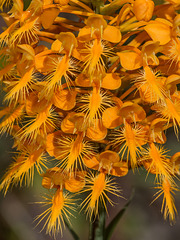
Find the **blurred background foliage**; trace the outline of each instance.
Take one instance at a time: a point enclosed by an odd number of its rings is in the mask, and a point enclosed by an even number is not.
[[[130,196],[133,188],[135,191],[135,195],[132,202],[125,213],[125,214],[118,224],[111,239],[114,240],[158,240],[162,239],[165,240],[180,239],[180,231],[179,233],[180,220],[177,215],[176,224],[171,226],[169,222],[165,222],[160,212],[160,209],[162,198],[160,198],[151,205],[153,198],[153,194],[157,191],[153,190],[154,176],[149,174],[148,178],[146,179],[147,172],[142,169],[138,169],[135,173],[129,172],[127,176],[121,178],[117,178],[116,180],[122,190],[122,194],[124,198],[114,198],[115,206],[113,207],[109,206],[109,216],[107,216],[107,225],[119,210],[123,208]],[[43,226],[43,223],[36,227],[37,222],[34,222],[34,218],[43,211],[42,207],[36,203],[41,201],[41,196],[44,195],[45,190],[41,185],[42,178],[35,173],[33,187],[15,187],[7,193],[5,199],[2,193],[0,193],[0,240],[49,240],[54,238],[45,234],[45,231],[40,232]],[[13,158],[14,154],[12,147],[13,142],[11,138],[7,136],[2,136],[0,139],[0,179],[2,177]],[[72,218],[73,227],[82,240],[88,239],[89,224],[84,215],[79,213],[73,220]],[[175,152],[180,151],[180,142],[178,142],[172,128],[167,131],[167,138],[168,140],[165,147],[170,150],[168,155],[172,156]],[[66,228],[62,238],[59,234],[56,239],[73,240],[72,236]],[[175,197],[175,202],[177,207],[177,211],[180,212],[180,192]],[[31,0],[24,0],[25,8],[27,8]],[[1,90],[0,95],[0,102],[2,107],[3,94]],[[156,0],[154,4],[159,4],[165,2],[162,0]],[[0,19],[1,32],[4,23],[2,19]],[[0,64],[2,67],[2,61]]]

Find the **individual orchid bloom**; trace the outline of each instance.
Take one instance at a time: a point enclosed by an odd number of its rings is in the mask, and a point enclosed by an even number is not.
[[[160,74],[153,71],[149,66],[145,66],[143,72],[142,70],[141,75],[134,80],[135,84],[137,87],[139,91],[141,98],[145,101],[151,103],[163,101],[165,101],[165,97],[167,96],[165,87],[164,86],[165,78],[160,76]]]
[[[58,132],[54,132],[54,133],[48,135],[47,138],[46,150],[49,154],[50,156],[54,156],[58,161],[57,165],[59,165],[64,168],[68,171],[76,171],[74,170],[78,168],[76,167],[80,167],[80,169],[84,169],[84,159],[85,157],[89,159],[90,158],[95,154],[97,150],[95,146],[89,141],[85,140],[83,136],[83,132],[81,132],[75,135],[67,135],[60,133],[62,132],[58,133],[61,135],[57,136]]]
[[[118,57],[119,55],[121,66],[127,70],[133,70],[141,68],[142,66],[151,65],[158,65],[159,63],[159,61],[157,57],[156,56],[156,52],[157,54],[160,50],[159,43],[160,42],[148,41],[143,44],[141,51],[137,48],[133,46],[126,46],[121,47],[121,50],[123,51],[117,52]]]
[[[78,36],[78,40],[81,42],[85,42],[84,48],[80,50],[80,54],[82,54],[85,67],[85,70],[89,71],[88,72],[88,76],[89,76],[91,80],[96,72],[100,74],[104,71],[105,65],[104,61],[102,57],[103,56],[106,58],[112,56],[112,51],[111,47],[106,43],[108,42],[115,43],[120,42],[121,38],[121,34],[120,32],[116,27],[112,26],[108,26],[105,20],[102,16],[96,14],[89,17],[86,22],[87,26],[81,29]],[[89,44],[86,43],[87,42],[89,42]],[[104,40],[106,41],[101,41]]]
[[[117,52],[118,57],[119,55],[120,61],[120,62],[123,68],[127,70],[133,70],[138,69],[142,67],[143,63],[141,55],[141,51],[138,49],[134,47],[124,47],[121,52]]]
[[[103,124],[101,119],[94,119],[94,120],[87,129],[86,134],[87,137],[94,141],[102,141],[102,143],[104,139],[104,142],[107,135],[108,132],[106,127]]]
[[[57,190],[53,194],[44,198],[44,202],[41,202],[41,204],[49,205],[51,206],[35,219],[39,221],[38,225],[44,218],[48,217],[45,224],[43,228],[47,227],[46,232],[55,236],[57,232],[61,232],[62,235],[62,230],[65,226],[65,219],[70,223],[70,218],[74,215],[69,211],[71,210],[75,211],[74,201],[71,196],[63,191],[65,189],[73,193],[80,191],[83,187],[85,183],[85,172],[81,172],[81,171],[74,173],[69,174],[69,172],[63,170],[63,169],[56,167],[49,169],[45,173],[41,175],[43,176],[42,185],[43,187],[49,189],[55,188]]]
[[[71,57],[71,54],[74,47],[76,47],[76,41],[75,36],[71,33],[59,33],[61,34],[57,37],[61,41],[60,48],[60,53],[62,49],[64,51],[64,55],[55,55],[53,59],[51,56],[51,71],[46,75],[44,79],[46,83],[46,84],[42,92],[42,96],[41,97],[47,96],[50,100],[53,96],[54,92],[57,90],[61,90],[61,86],[63,83],[63,78],[64,78],[68,87],[70,88],[73,83],[71,79],[71,77],[75,76],[78,70],[76,64]]]
[[[50,104],[45,100],[39,101],[39,104],[36,104],[36,102],[38,98],[35,94],[31,94],[31,98],[28,99],[26,103],[26,110],[29,116],[28,117],[29,119],[23,127],[17,134],[20,138],[25,140],[32,141],[36,141],[37,136],[41,133],[42,135],[42,130],[46,137],[49,128],[53,127],[54,130],[55,128],[55,124],[57,115],[53,109],[51,102]],[[37,105],[35,106],[35,108],[34,109],[34,105]]]
[[[165,178],[162,180],[163,181],[157,184],[160,185],[154,188],[159,189],[157,193],[155,195],[155,199],[152,201],[154,201],[162,195],[163,195],[163,200],[161,210],[162,214],[163,212],[164,218],[165,220],[169,218],[169,220],[172,224],[175,220],[175,215],[177,214],[177,210],[175,206],[175,203],[173,195],[175,195],[175,191],[179,191],[178,190],[176,185],[171,183],[167,178]]]
[[[152,106],[153,111],[154,110],[160,114],[162,118],[166,119],[168,123],[173,122],[174,130],[176,134],[177,138],[178,136],[178,132],[179,132],[178,128],[180,125],[180,112],[179,110],[180,102],[179,98],[175,97],[170,98],[172,99],[166,98],[165,102],[161,102],[160,104],[156,104]]]
[[[34,65],[34,55],[35,57],[34,49],[30,46],[26,44],[21,44],[23,45],[18,45],[16,52],[12,50],[12,55],[9,56],[9,60],[7,61],[11,61],[10,60],[14,62],[16,61],[16,63],[8,64],[8,62],[2,74],[3,75],[2,80],[4,84],[5,88],[8,92],[5,97],[5,101],[7,101],[10,105],[13,101],[14,105],[19,101],[19,102],[23,102],[27,97],[27,96],[32,89],[32,85],[36,79],[34,72],[35,72]],[[16,64],[16,69],[15,67]]]
[[[148,139],[147,140],[147,135],[148,129],[140,124],[135,124],[137,125],[133,126],[127,121],[124,121],[124,127],[122,127],[112,132],[111,137],[110,144],[113,148],[114,149],[120,153],[121,159],[127,158],[127,161],[130,160],[130,163],[133,170],[138,164],[138,158],[140,158],[143,151],[143,147],[142,146],[146,144]]]
[[[94,86],[92,91],[82,95],[77,99],[77,101],[79,104],[79,106],[76,111],[85,113],[85,118],[88,124],[91,125],[94,121],[96,119],[101,119],[102,115],[106,108],[110,107],[114,105],[114,102],[112,96],[108,91],[104,91],[103,89],[98,86]]]
[[[14,124],[16,124],[20,121],[24,111],[24,104],[22,105],[18,105],[14,110],[14,107],[13,106],[7,107],[0,111],[0,115],[2,119],[3,116],[3,118],[0,124],[0,133],[3,134],[7,132],[7,133],[11,134],[11,132],[13,128]]]
[[[40,45],[35,48],[35,56],[34,60],[35,62],[35,67],[37,71],[45,75],[49,73],[48,72],[52,71],[52,65],[51,60],[52,62],[52,57],[51,55],[55,53],[58,53],[56,52],[52,49],[53,50],[50,50],[46,47],[42,45]]]
[[[155,174],[156,174],[156,178],[157,180],[160,179],[160,181],[164,179],[165,178],[171,183],[173,184],[174,182],[174,178],[173,180],[174,173],[172,164],[169,160],[167,153],[167,149],[166,151],[163,147],[156,146],[154,143],[150,143],[149,145],[149,149],[148,149],[145,151],[144,151],[142,159],[144,165],[148,172]]]
[[[85,132],[87,128],[87,126],[85,122],[84,115],[83,113],[69,112],[71,113],[68,113],[66,117],[65,117],[61,123],[61,129],[64,133],[75,134],[83,132],[85,136]]]
[[[23,7],[24,7],[23,1],[19,0],[15,0],[12,8],[9,12],[11,18],[14,18],[14,22],[1,34],[0,35],[1,43],[2,45],[6,44],[5,45],[9,44],[9,45],[13,46],[18,43],[24,43],[24,42],[29,44],[34,43],[38,41],[38,37],[37,32],[39,31],[39,27],[37,23],[38,22],[38,18],[37,16],[31,17],[30,13],[27,11],[23,11]]]
[[[84,63],[84,71],[87,71],[87,74],[89,78],[93,81],[93,79],[96,74],[100,75],[104,75],[103,74],[105,70],[105,63],[103,59],[103,57],[107,59],[112,56],[112,52],[110,47],[104,42],[103,42],[100,40],[96,39],[94,40],[88,44],[86,43],[83,49],[80,49],[79,51],[82,56],[82,60]]]
[[[83,192],[90,192],[86,199],[85,199],[81,205],[85,210],[87,214],[90,218],[93,218],[93,213],[95,216],[98,214],[99,202],[102,202],[107,212],[106,201],[107,200],[112,206],[113,204],[112,200],[108,197],[107,193],[113,194],[117,196],[119,196],[119,191],[116,187],[114,183],[113,184],[112,179],[106,177],[106,174],[111,173],[109,174],[114,173],[114,175],[118,176],[122,176],[126,175],[128,171],[127,164],[125,163],[119,162],[119,155],[115,152],[107,150],[107,151],[103,152],[99,154],[98,159],[94,158],[91,160],[86,159],[85,164],[89,167],[94,169],[98,169],[99,173],[100,174],[93,175],[93,174],[87,177],[85,189],[84,188]]]
[[[85,177],[86,173],[85,171],[81,171],[73,172],[70,173],[61,168],[55,167],[47,170],[46,171],[46,172],[42,174],[43,179],[42,182],[42,186],[47,189],[51,189],[56,188],[65,189],[73,193],[78,192],[83,189],[83,188],[85,184]]]
[[[35,76],[33,74],[33,67],[29,67],[31,68],[27,69],[25,73],[21,76],[17,77],[11,82],[6,80],[6,81],[3,82],[6,83],[7,87],[7,88],[12,89],[6,94],[5,98],[5,101],[9,102],[11,105],[12,101],[15,105],[18,101],[22,102],[26,99],[29,92],[30,92],[31,88],[32,85],[35,80]]]
[[[44,149],[42,148],[37,148],[36,144],[35,146],[34,144],[34,150],[31,145],[30,148],[28,145],[22,149],[15,159],[15,160],[10,166],[7,172],[4,176],[2,181],[0,185],[0,190],[3,190],[5,195],[6,194],[10,185],[18,184],[19,183],[21,187],[23,183],[24,180],[28,186],[32,183],[34,175],[34,167],[36,167],[36,169],[40,174],[42,171],[42,167],[46,169],[46,159],[44,155]]]
[[[84,156],[89,157],[94,154],[92,150],[93,150],[93,146],[87,141],[86,142],[83,138],[83,133],[71,137],[69,136],[63,136],[59,139],[58,140],[58,149],[60,150],[61,154],[57,157],[59,163],[62,167],[67,169],[67,171],[71,171],[79,166],[82,170],[84,166],[83,167],[84,161],[83,160]]]

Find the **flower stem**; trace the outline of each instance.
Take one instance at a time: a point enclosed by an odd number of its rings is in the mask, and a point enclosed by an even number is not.
[[[96,14],[99,14],[100,12],[100,7],[104,7],[104,0],[91,0],[91,2],[93,6],[93,7],[95,10]]]
[[[105,222],[106,212],[104,207],[102,206],[100,206],[99,210],[99,214],[93,222],[90,222],[89,236],[89,240],[104,240],[105,226]]]

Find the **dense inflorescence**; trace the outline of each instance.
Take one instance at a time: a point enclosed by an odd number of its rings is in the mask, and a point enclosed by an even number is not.
[[[165,219],[175,220],[176,208],[172,194],[178,190],[176,180],[180,171],[180,151],[169,157],[164,146],[166,139],[166,130],[173,127],[178,139],[180,122],[180,92],[178,86],[180,82],[180,16],[177,11],[180,7],[180,1],[167,0],[164,4],[155,6],[152,0],[116,0],[112,1],[70,0],[32,0],[28,8],[24,9],[23,0],[0,0],[0,9],[10,9],[1,14],[7,26],[0,35],[0,50],[2,66],[0,72],[0,78],[5,95],[3,103],[5,107],[0,110],[0,133],[12,135],[17,154],[1,181],[0,189],[6,194],[10,186],[20,184],[30,185],[33,181],[34,170],[42,176],[42,186],[51,192],[51,196],[46,196],[42,202],[49,207],[46,211],[38,216],[39,221],[45,218],[45,226],[49,234],[55,234],[63,229],[65,219],[69,222],[76,208],[75,202],[85,191],[87,196],[82,202],[80,206],[92,220],[97,214],[100,203],[107,209],[106,202],[113,204],[110,195],[120,196],[119,188],[115,182],[113,176],[124,177],[130,169],[135,173],[137,168],[142,166],[147,170],[147,174],[155,174],[157,197],[163,195],[162,209]]]

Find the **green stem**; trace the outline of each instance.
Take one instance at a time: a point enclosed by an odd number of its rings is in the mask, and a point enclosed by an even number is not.
[[[80,240],[79,236],[78,236],[74,230],[73,230],[71,226],[68,222],[69,221],[65,221],[65,224],[68,229],[69,230],[71,234],[74,239],[75,240]]]
[[[93,4],[93,9],[94,9],[96,14],[100,14],[100,7],[104,7],[104,0],[91,0],[92,6]]]
[[[100,206],[99,210],[99,214],[93,222],[90,222],[90,225],[89,240],[104,240],[105,238],[104,234],[105,232],[105,222],[106,212],[104,208],[105,207]]]
[[[133,188],[133,190],[130,197],[128,202],[125,204],[124,208],[120,210],[117,214],[112,220],[108,226],[106,227],[105,232],[105,236],[104,240],[111,240],[111,237],[116,227],[119,222],[119,221],[122,217],[130,204],[131,203],[134,196],[134,194],[135,190]]]

